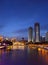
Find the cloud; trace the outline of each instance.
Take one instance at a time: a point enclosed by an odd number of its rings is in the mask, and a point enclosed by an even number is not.
[[[21,40],[23,36],[26,40],[27,38],[27,36],[28,28],[23,28],[25,29],[21,29],[16,31],[16,30],[12,32],[15,36],[16,34],[16,39],[19,40]]]
[[[21,29],[16,31],[16,30],[11,33],[17,34],[16,33],[20,34],[25,33],[29,30],[26,28],[25,29]]]

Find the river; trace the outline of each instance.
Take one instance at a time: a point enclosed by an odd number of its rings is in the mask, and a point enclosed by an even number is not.
[[[48,50],[43,49],[39,48],[32,47],[26,46],[16,46],[16,49],[10,50],[0,50],[0,65],[48,65]]]

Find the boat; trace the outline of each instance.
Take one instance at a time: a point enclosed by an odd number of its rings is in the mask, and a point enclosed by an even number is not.
[[[5,46],[0,46],[0,49],[5,49]]]

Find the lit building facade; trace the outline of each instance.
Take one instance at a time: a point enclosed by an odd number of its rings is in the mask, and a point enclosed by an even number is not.
[[[0,36],[0,42],[4,41],[3,40],[3,36]]]
[[[45,37],[45,41],[48,42],[48,32],[47,32]]]
[[[40,42],[40,24],[39,23],[35,23],[34,27],[35,35],[35,42]]]
[[[45,36],[40,36],[40,42],[45,42]]]
[[[28,42],[33,42],[33,28],[31,27],[29,27],[28,32]]]

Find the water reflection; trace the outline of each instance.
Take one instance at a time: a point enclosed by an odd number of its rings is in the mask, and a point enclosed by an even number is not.
[[[18,46],[13,46],[13,50],[17,49],[24,50],[25,46],[20,46],[16,45]]]
[[[17,46],[15,49],[11,50],[0,50],[0,65],[48,65],[48,50],[43,49],[35,47],[23,46]]]
[[[38,48],[38,51],[40,59],[44,61],[43,62],[45,61],[48,65],[48,50],[44,49]],[[39,51],[39,49],[40,49],[40,50]]]

